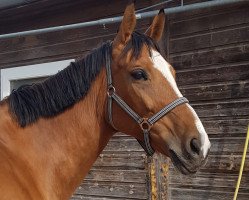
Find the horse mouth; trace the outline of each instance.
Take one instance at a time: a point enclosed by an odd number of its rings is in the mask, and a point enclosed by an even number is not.
[[[173,163],[177,170],[181,172],[182,174],[187,175],[194,174],[198,171],[196,170],[190,170],[186,165],[173,150],[170,149],[170,157]]]

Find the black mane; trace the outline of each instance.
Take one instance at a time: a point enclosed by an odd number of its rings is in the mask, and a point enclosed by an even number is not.
[[[17,120],[20,126],[24,127],[36,121],[41,117],[52,117],[62,112],[77,102],[87,94],[92,82],[97,76],[106,62],[106,57],[111,57],[112,50],[111,42],[109,41],[98,48],[94,50],[83,59],[71,63],[68,67],[47,79],[44,82],[40,83],[21,87],[13,91],[7,99],[11,112]],[[123,52],[126,52],[131,49],[132,49],[134,57],[138,57],[142,47],[145,43],[149,50],[152,48],[159,50],[155,42],[149,37],[137,32],[133,32],[131,41],[127,45]]]

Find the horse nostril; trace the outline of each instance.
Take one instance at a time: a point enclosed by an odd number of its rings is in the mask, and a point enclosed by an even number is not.
[[[195,138],[191,140],[190,143],[190,147],[193,153],[199,155],[200,153],[200,146],[197,139],[196,140]]]

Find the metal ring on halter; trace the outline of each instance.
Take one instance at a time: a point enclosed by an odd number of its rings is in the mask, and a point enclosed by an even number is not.
[[[115,92],[116,91],[114,86],[113,85],[109,85],[107,90],[107,94],[109,97],[113,97],[112,96]]]
[[[144,131],[150,131],[150,130],[152,126],[145,117],[144,119],[143,117],[143,121],[140,123],[139,124],[139,125],[143,132]]]

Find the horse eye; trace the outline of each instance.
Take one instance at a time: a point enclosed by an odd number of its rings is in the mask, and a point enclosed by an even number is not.
[[[137,80],[142,80],[140,79],[147,80],[148,79],[147,76],[146,72],[144,70],[140,69],[137,69],[133,71],[132,70],[131,75],[132,77]]]

